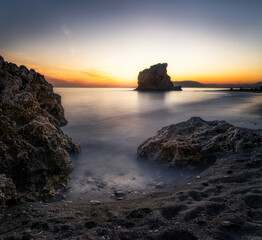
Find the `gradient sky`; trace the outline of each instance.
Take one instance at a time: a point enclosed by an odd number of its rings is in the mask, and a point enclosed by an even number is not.
[[[208,83],[250,83],[262,81],[262,0],[153,0],[60,0],[22,0],[0,0],[0,54],[7,60],[33,68],[45,75],[48,80],[57,86],[136,86],[138,72],[156,63],[163,62],[168,62],[168,72],[173,81],[192,80]]]

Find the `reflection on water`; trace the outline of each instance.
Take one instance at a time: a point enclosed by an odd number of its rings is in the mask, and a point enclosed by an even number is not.
[[[147,193],[156,191],[155,184],[161,182],[166,182],[165,188],[171,188],[184,182],[195,176],[198,171],[194,171],[175,169],[168,169],[164,166],[136,160],[136,152],[138,145],[164,126],[188,120],[191,116],[199,116],[206,120],[225,120],[240,127],[261,128],[262,124],[261,112],[262,104],[262,95],[255,93],[228,92],[209,89],[185,89],[181,92],[137,92],[130,89],[103,89],[81,88],[56,88],[55,91],[61,95],[63,104],[69,124],[63,129],[68,135],[81,144],[82,152],[74,161],[75,170],[72,174],[70,199],[108,199],[114,189],[130,190],[129,198],[139,194]]]

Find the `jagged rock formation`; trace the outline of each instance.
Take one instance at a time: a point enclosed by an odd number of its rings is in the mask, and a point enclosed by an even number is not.
[[[181,90],[181,87],[174,87],[174,86],[170,79],[170,76],[167,75],[167,63],[162,63],[164,64],[159,63],[159,64],[154,65],[149,68],[139,72],[138,79],[138,86],[136,90],[140,91],[155,90],[161,91],[174,90]]]
[[[220,157],[229,153],[238,153],[250,148],[259,146],[262,142],[262,137],[260,131],[253,130],[235,127],[224,121],[212,121],[208,122],[197,117],[193,117],[189,121],[168,126],[161,129],[152,137],[148,139],[138,147],[137,153],[138,157],[167,163],[171,166],[183,166],[201,164],[208,164],[214,162],[218,154]]]
[[[54,93],[52,85],[47,82],[43,76],[31,69],[30,71],[24,66],[19,67],[12,63],[6,62],[0,55],[0,174],[4,174],[12,180],[19,195],[31,199],[41,198],[50,199],[58,195],[57,189],[66,189],[68,182],[68,175],[72,172],[73,166],[68,153],[78,153],[80,149],[78,144],[62,132],[63,131],[59,128],[67,123],[65,118],[60,96]],[[2,183],[2,178],[0,178],[0,186]]]

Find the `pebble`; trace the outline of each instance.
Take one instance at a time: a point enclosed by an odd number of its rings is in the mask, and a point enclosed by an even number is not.
[[[119,201],[124,199],[124,197],[116,197],[115,199]]]
[[[222,221],[221,224],[223,226],[228,227],[226,226],[231,226],[233,224],[229,221]]]
[[[117,198],[120,197],[124,197],[126,194],[124,191],[120,190],[116,190],[115,189],[114,194]]]
[[[90,201],[91,205],[99,205],[101,202],[97,200],[92,200]]]

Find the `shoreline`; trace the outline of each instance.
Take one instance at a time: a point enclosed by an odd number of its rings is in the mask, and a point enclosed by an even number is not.
[[[262,236],[262,165],[261,130],[246,130],[240,134],[238,129],[224,122],[213,121],[208,123],[196,117],[186,122],[179,123],[174,126],[187,126],[177,132],[178,139],[174,139],[181,144],[165,144],[166,150],[162,145],[162,139],[154,136],[144,142],[153,140],[152,148],[145,152],[141,150],[142,156],[147,152],[157,154],[157,147],[164,150],[162,159],[176,161],[171,148],[178,149],[179,159],[184,161],[186,157],[189,165],[198,157],[197,161],[201,162],[204,158],[205,150],[217,153],[211,166],[193,178],[178,187],[142,196],[138,198],[116,201],[101,202],[97,201],[81,203],[63,200],[63,190],[68,187],[68,177],[74,168],[69,153],[78,153],[81,148],[59,129],[67,123],[61,103],[61,97],[53,92],[53,88],[42,75],[23,66],[19,67],[0,58],[1,76],[2,83],[0,91],[3,97],[0,114],[1,120],[1,150],[4,156],[1,178],[1,186],[0,238],[4,240],[19,239],[102,239],[154,239],[163,240],[174,239],[181,240],[212,239],[223,240],[238,239],[249,240]],[[162,136],[171,136],[165,133],[165,129],[175,130],[172,126],[168,126],[157,132]],[[209,125],[214,130],[206,129],[200,129],[201,122]],[[13,166],[3,164],[13,160],[16,162]],[[154,142],[159,139],[158,146]],[[191,123],[196,123],[192,129]],[[217,137],[222,132],[223,136]],[[154,156],[153,160],[159,160]]]
[[[117,239],[173,239],[176,235],[177,239],[252,239],[257,236],[262,236],[261,220],[262,216],[261,206],[262,198],[261,184],[262,168],[262,150],[258,148],[241,154],[233,154],[218,160],[201,174],[199,179],[195,178],[173,190],[147,195],[140,198],[115,202],[108,202],[95,205],[88,203],[78,203],[65,201],[50,203],[26,203],[6,209],[0,229],[3,239],[8,239],[13,236],[40,239],[76,239]]]

